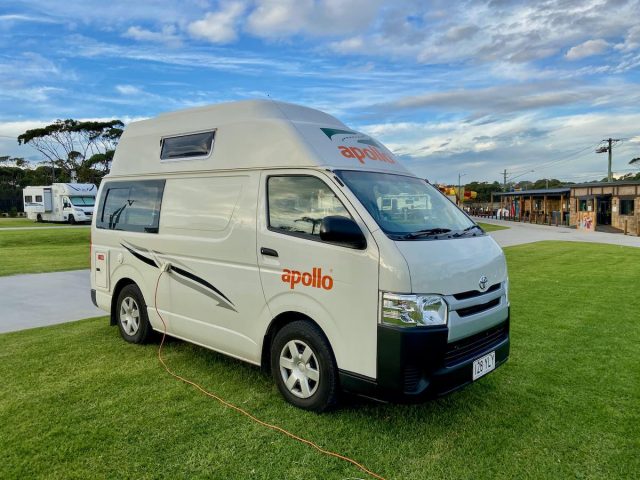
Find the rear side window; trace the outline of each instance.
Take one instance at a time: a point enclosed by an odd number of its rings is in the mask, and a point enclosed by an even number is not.
[[[43,200],[42,201],[42,196],[40,195],[36,195],[35,197],[35,201],[38,202],[42,202]]]
[[[165,160],[188,159],[196,157],[204,157],[208,156],[212,149],[215,135],[215,131],[201,133],[162,138],[161,151],[161,160]]]
[[[337,215],[352,218],[342,203],[328,186],[318,178],[311,176],[296,175],[294,176],[273,176],[268,179],[268,207],[269,229],[313,239],[319,239],[320,225],[324,217]]]
[[[24,202],[26,202],[31,203],[32,201],[32,197],[30,194],[29,196],[25,196],[24,198]]]
[[[122,182],[110,182],[104,186],[100,201],[99,214],[96,220],[96,228],[118,230],[137,232],[157,233],[159,228],[160,209],[165,184],[165,180],[152,180],[148,181]]]

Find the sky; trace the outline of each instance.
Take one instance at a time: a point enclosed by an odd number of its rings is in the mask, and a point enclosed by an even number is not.
[[[317,0],[145,0],[104,2],[93,0],[0,0],[0,154],[39,160],[38,153],[29,146],[17,146],[16,135],[60,118],[137,120],[163,112],[221,102],[260,98],[292,102],[326,111],[353,128],[380,139],[416,174],[435,182],[457,183],[459,174],[464,181],[502,181],[505,168],[511,181],[557,178],[578,182],[606,177],[607,155],[593,152],[601,140],[610,137],[624,139],[613,150],[613,169],[616,176],[639,170],[628,163],[640,155],[640,1],[610,0],[511,1]]]

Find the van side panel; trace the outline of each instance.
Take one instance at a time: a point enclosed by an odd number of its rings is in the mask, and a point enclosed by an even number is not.
[[[172,265],[172,271],[161,280],[163,295],[158,298],[158,307],[174,335],[255,363],[260,362],[259,346],[268,322],[255,254],[256,242],[256,205],[259,174],[244,172],[240,175],[224,174],[190,177],[169,177],[166,182],[160,219],[160,230],[154,250],[161,261],[169,261]]]

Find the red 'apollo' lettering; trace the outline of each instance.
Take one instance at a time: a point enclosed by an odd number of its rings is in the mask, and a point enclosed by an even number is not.
[[[319,288],[326,290],[332,290],[334,281],[331,275],[323,275],[321,267],[314,267],[311,272],[301,272],[296,270],[284,269],[281,278],[282,282],[289,284],[290,289],[294,289],[296,285],[301,284],[308,287]]]
[[[365,158],[376,161],[380,161],[388,163],[396,163],[394,159],[390,156],[373,146],[363,149],[355,147],[338,146],[340,153],[346,158],[356,158],[361,164],[365,164]]]

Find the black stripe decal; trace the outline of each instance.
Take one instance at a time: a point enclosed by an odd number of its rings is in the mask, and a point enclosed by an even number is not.
[[[172,266],[171,270],[178,274],[195,282],[213,291],[227,301],[230,305],[235,306],[224,294],[215,287],[205,280],[199,277],[176,266]]]
[[[126,249],[133,255],[140,260],[145,263],[158,269],[158,265],[151,259],[144,256],[140,254],[134,250],[121,243],[122,246]]]

